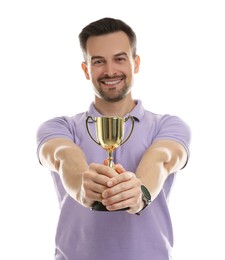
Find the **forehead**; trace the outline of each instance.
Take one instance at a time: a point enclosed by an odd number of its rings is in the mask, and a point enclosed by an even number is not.
[[[89,56],[100,56],[105,57],[110,55],[114,55],[118,53],[124,52],[128,54],[127,55],[131,54],[131,48],[128,36],[124,33],[124,32],[120,31],[119,32],[111,33],[105,35],[97,36],[92,36],[88,38],[86,46],[87,54]]]

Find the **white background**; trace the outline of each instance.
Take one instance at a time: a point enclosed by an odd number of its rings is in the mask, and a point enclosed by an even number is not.
[[[82,58],[77,36],[82,28],[94,20],[108,16],[122,19],[133,27],[138,36],[138,53],[141,57],[141,68],[136,80],[133,92],[135,98],[142,99],[145,107],[153,112],[176,114],[185,120],[192,129],[191,157],[188,166],[179,174],[170,198],[171,212],[174,225],[175,241],[174,260],[225,259],[224,243],[225,225],[224,202],[225,198],[224,145],[224,97],[223,92],[225,85],[225,9],[222,0],[204,1],[197,0],[181,1],[94,1],[25,0],[15,1],[6,0],[0,2],[0,110],[1,116],[0,139],[1,176],[0,181],[0,233],[0,259],[48,260],[54,257],[54,238],[59,210],[52,181],[47,169],[39,165],[36,156],[36,130],[40,123],[54,116],[71,115],[86,110],[93,98],[92,88],[89,81],[85,79],[80,66]]]

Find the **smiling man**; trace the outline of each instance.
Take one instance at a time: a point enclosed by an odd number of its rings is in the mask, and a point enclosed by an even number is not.
[[[43,123],[39,128],[37,133],[38,157],[41,163],[51,171],[60,203],[60,215],[56,235],[56,243],[55,260],[99,260],[103,259],[112,260],[118,259],[125,260],[172,260],[173,232],[167,201],[176,173],[187,164],[189,154],[190,130],[186,123],[177,116],[156,114],[144,109],[142,102],[132,98],[132,87],[134,83],[134,75],[139,72],[140,58],[136,53],[136,36],[132,28],[121,20],[110,18],[103,18],[88,25],[82,30],[79,36],[80,43],[84,58],[82,66],[86,79],[91,81],[95,93],[93,102],[90,106],[88,111],[82,112],[71,117],[66,116],[53,118]],[[96,117],[110,116],[125,117],[132,116],[134,120],[134,129],[127,143],[114,151],[114,158],[116,163],[114,168],[109,167],[105,161],[105,151],[94,143],[88,135],[86,127],[86,120],[89,115]],[[96,203],[103,206],[95,208]],[[129,129],[131,123],[125,123]],[[90,127],[95,131],[93,123]]]

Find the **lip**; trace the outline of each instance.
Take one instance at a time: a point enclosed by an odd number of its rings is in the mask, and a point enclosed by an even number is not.
[[[100,80],[101,84],[105,84],[103,85],[107,86],[111,87],[120,84],[123,79],[123,77],[119,77],[121,78],[106,79],[102,79]]]

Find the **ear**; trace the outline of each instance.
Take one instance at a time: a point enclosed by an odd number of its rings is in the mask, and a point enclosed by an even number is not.
[[[138,73],[139,72],[140,62],[140,58],[137,54],[134,59],[134,73]]]
[[[83,71],[84,71],[85,76],[87,80],[90,80],[89,72],[88,71],[88,67],[86,63],[87,62],[82,62],[81,66]]]

